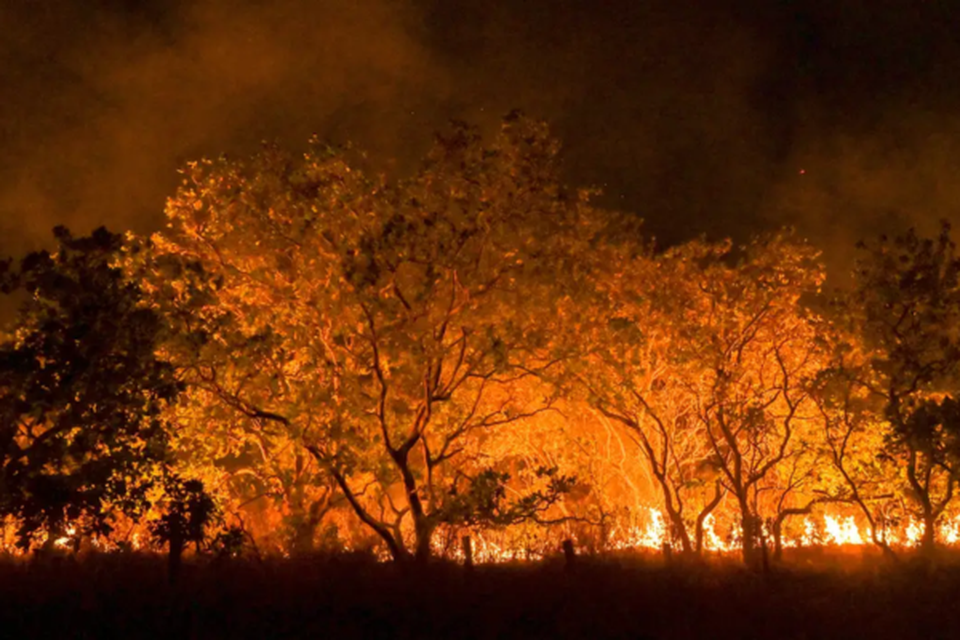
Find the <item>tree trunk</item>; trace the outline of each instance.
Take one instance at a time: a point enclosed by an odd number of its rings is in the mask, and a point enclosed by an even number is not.
[[[168,578],[171,583],[175,583],[178,581],[182,565],[182,555],[185,548],[185,540],[181,527],[175,524],[171,527],[170,536],[168,542]]]
[[[394,561],[400,562],[405,559],[407,554],[402,539],[393,535],[383,523],[379,522],[368,513],[359,502],[351,489],[344,476],[333,467],[328,467],[332,475],[349,503],[360,520],[376,532],[386,544]],[[318,460],[322,459],[316,449],[308,449]]]
[[[761,527],[758,526],[757,535],[759,542],[759,552],[762,568],[764,575],[769,574],[770,569],[768,547],[766,536]],[[756,518],[757,523],[760,522],[759,518]]]
[[[723,496],[720,483],[716,481],[715,486],[715,492],[714,496],[711,500],[701,511],[697,517],[695,528],[695,555],[700,556],[703,551],[704,525],[707,518],[719,504]]]
[[[565,569],[568,571],[572,571],[575,565],[575,561],[576,555],[573,541],[569,539],[565,539],[562,543],[562,547],[565,559]]]
[[[415,519],[415,548],[414,559],[416,564],[421,565],[426,565],[432,555],[431,544],[435,527],[425,515],[422,515]]]
[[[741,553],[744,564],[754,569],[758,561],[756,543],[757,536],[756,527],[757,523],[747,505],[741,503]]]
[[[867,517],[871,540],[875,546],[881,549],[883,558],[888,561],[895,562],[899,560],[898,556],[891,548],[887,542],[880,535],[878,531],[878,526],[876,521],[867,509],[865,503],[861,500],[857,498],[857,502],[863,512]]]
[[[295,554],[306,554],[312,552],[314,548],[314,540],[316,529],[316,525],[308,515],[300,508],[294,515],[292,529],[291,551]]]
[[[472,541],[470,535],[466,535],[461,537],[461,544],[464,560],[464,566],[468,569],[473,569],[474,565],[473,550]]]
[[[782,558],[782,533],[783,525],[787,518],[793,516],[805,515],[810,514],[813,502],[804,507],[782,509],[773,522],[772,531],[774,539],[774,561],[779,562]]]
[[[922,483],[918,477],[917,460],[918,451],[911,450],[907,468],[907,479],[916,495],[916,499],[920,504],[924,529],[919,548],[921,554],[928,556],[934,553],[935,547],[935,526],[937,515],[934,510],[929,490],[930,474],[929,460],[927,465],[926,482]]]
[[[414,519],[415,539],[414,559],[417,564],[426,564],[431,554],[431,541],[435,526],[425,511],[424,506],[419,494],[416,479],[409,465],[409,447],[402,447],[390,454],[397,466],[403,481],[405,492],[411,515]]]
[[[667,544],[672,544],[675,540],[680,542],[682,556],[688,556],[693,554],[693,547],[691,543],[690,537],[680,511],[673,507],[673,503],[669,501],[664,504],[670,525],[670,538]]]
[[[782,527],[784,518],[782,513],[775,521],[773,528],[774,547],[773,558],[775,562],[779,563],[782,559]]]
[[[925,503],[923,513],[923,518],[924,530],[921,538],[919,550],[923,556],[932,556],[936,550],[936,543],[935,539],[936,529],[936,516],[929,507]]]

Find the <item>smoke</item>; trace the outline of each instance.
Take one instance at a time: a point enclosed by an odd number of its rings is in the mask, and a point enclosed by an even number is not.
[[[278,139],[291,146],[302,144],[312,133],[352,139],[389,157],[406,154],[412,114],[446,87],[443,73],[417,39],[417,16],[406,7],[384,0],[354,0],[243,2],[205,0],[194,3],[170,4],[147,15],[93,5],[89,12],[78,3],[52,3],[45,9],[4,6],[0,19],[6,33],[19,33],[0,53],[6,83],[16,94],[0,107],[4,150],[0,166],[0,250],[19,252],[48,239],[51,226],[64,223],[82,232],[100,224],[143,231],[160,225],[164,200],[178,184],[176,169],[187,158],[250,151],[263,139]]]
[[[754,233],[789,223],[825,250],[832,269],[847,270],[856,240],[913,225],[929,233],[939,217],[954,217],[956,171],[960,152],[959,91],[951,81],[960,74],[960,41],[952,27],[960,21],[944,3],[852,2],[725,0],[720,2],[553,0],[495,3],[484,0],[150,0],[50,0],[41,4],[15,0],[0,4],[0,83],[6,95],[0,106],[0,253],[18,253],[47,241],[51,226],[63,223],[82,233],[99,224],[145,232],[161,225],[163,204],[179,183],[175,168],[196,157],[248,153],[264,138],[297,148],[313,133],[368,149],[373,164],[387,171],[409,167],[451,117],[490,127],[515,107],[550,121],[565,147],[567,183],[603,187],[602,205],[637,213],[663,245],[703,234],[744,240]]]
[[[757,227],[757,204],[779,161],[776,148],[783,136],[781,124],[768,116],[761,98],[777,53],[773,36],[744,23],[733,13],[664,0],[648,2],[620,2],[602,11],[595,2],[576,0],[562,3],[534,0],[493,11],[483,0],[467,0],[434,7],[433,19],[452,25],[432,44],[448,53],[443,58],[458,82],[456,92],[465,108],[483,106],[487,113],[499,113],[517,106],[550,121],[565,147],[568,182],[603,188],[602,205],[631,211],[647,220],[648,231],[666,245],[704,232],[713,237],[740,236]]]
[[[883,234],[898,234],[911,227],[929,237],[936,235],[941,220],[951,222],[955,229],[960,221],[960,183],[955,178],[960,172],[960,118],[953,114],[891,108],[883,113],[876,126],[858,131],[814,130],[795,146],[779,180],[769,192],[764,211],[768,225],[789,224],[823,250],[831,278],[838,284],[843,284],[853,264],[856,242]]]
[[[958,189],[954,178],[960,168],[960,91],[950,79],[960,74],[960,39],[952,27],[960,17],[960,5],[945,3],[915,3],[887,0],[879,4],[853,3],[807,4],[792,52],[798,69],[794,137],[777,181],[768,189],[762,212],[765,224],[791,224],[823,250],[832,281],[842,285],[850,274],[857,241],[885,234],[898,234],[912,227],[925,236],[935,234],[940,220],[958,221]]]

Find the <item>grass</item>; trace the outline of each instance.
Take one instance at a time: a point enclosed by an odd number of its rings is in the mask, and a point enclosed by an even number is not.
[[[910,561],[892,566],[856,559],[835,559],[812,567],[800,558],[765,575],[747,571],[728,560],[692,566],[664,564],[657,559],[638,557],[580,558],[571,572],[558,560],[535,564],[478,567],[472,571],[443,563],[415,572],[357,556],[319,557],[271,561],[189,562],[176,586],[168,582],[163,558],[144,554],[103,554],[35,562],[9,560],[0,564],[0,633],[1,637],[138,638],[506,638],[818,638],[960,638],[960,562],[949,557],[935,567]]]

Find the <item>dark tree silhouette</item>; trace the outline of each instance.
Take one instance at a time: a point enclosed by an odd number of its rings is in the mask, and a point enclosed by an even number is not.
[[[163,408],[177,397],[179,387],[171,367],[155,358],[154,347],[165,326],[155,311],[139,306],[140,288],[113,264],[124,247],[123,238],[100,227],[88,237],[74,238],[68,230],[60,226],[53,231],[59,245],[56,253],[33,252],[16,265],[9,260],[0,265],[2,292],[23,297],[18,320],[0,344],[0,515],[18,520],[20,544],[27,548],[44,529],[51,540],[68,522],[81,524],[87,533],[108,533],[110,511],[140,512],[146,503],[146,491],[158,478],[158,465],[169,457]]]
[[[847,322],[862,340],[866,355],[864,364],[853,373],[879,404],[882,417],[889,426],[882,454],[896,459],[903,470],[904,492],[925,526],[920,549],[928,553],[934,549],[937,523],[953,499],[960,471],[960,406],[957,402],[957,377],[960,371],[960,260],[956,255],[946,222],[935,239],[919,238],[913,230],[890,241],[885,238],[860,246],[865,252],[857,267],[855,289],[850,295],[845,308]]]
[[[194,479],[184,480],[176,474],[168,474],[163,481],[166,498],[166,513],[151,524],[151,534],[160,542],[168,545],[168,569],[170,580],[176,581],[180,572],[182,555],[188,543],[193,542],[199,551],[202,543],[206,537],[206,529],[219,514],[216,504],[210,495],[206,492],[202,481]]]

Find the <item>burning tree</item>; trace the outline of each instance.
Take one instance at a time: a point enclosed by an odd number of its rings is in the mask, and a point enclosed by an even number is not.
[[[673,358],[678,366],[678,385],[688,392],[691,412],[710,455],[707,462],[717,470],[720,482],[735,502],[739,515],[742,554],[748,564],[755,562],[764,536],[764,514],[769,512],[778,529],[785,515],[804,512],[809,506],[790,505],[798,488],[796,480],[805,476],[811,467],[809,452],[814,449],[810,385],[822,362],[811,317],[801,304],[801,296],[815,292],[823,278],[813,249],[784,235],[758,239],[744,248],[738,264],[729,266],[725,248],[685,248],[675,256],[682,263],[699,265],[691,275],[685,312],[677,317]]]
[[[936,541],[936,525],[953,500],[960,467],[960,404],[957,397],[957,383],[960,366],[960,264],[946,223],[936,239],[922,239],[912,231],[891,241],[881,237],[876,243],[860,245],[865,252],[855,271],[855,289],[839,304],[840,316],[849,332],[862,342],[863,355],[840,364],[839,371],[865,400],[860,411],[875,407],[873,425],[888,425],[881,454],[897,462],[902,469],[905,494],[925,526],[920,543],[922,552],[933,552]]]
[[[822,443],[826,458],[830,465],[831,491],[837,501],[854,505],[866,522],[870,540],[888,557],[896,557],[887,537],[898,472],[894,459],[884,454],[886,424],[882,417],[882,402],[862,383],[865,361],[859,338],[836,331],[837,327],[825,327],[822,335],[831,354],[831,364],[821,372],[813,395],[820,412],[823,431]]]
[[[705,521],[726,494],[710,462],[711,453],[695,415],[693,398],[683,383],[692,361],[677,356],[689,303],[685,289],[690,283],[691,272],[685,260],[675,260],[673,255],[655,258],[634,240],[632,249],[596,268],[594,285],[597,296],[590,304],[601,319],[593,324],[589,350],[575,366],[577,378],[588,392],[588,399],[604,418],[620,425],[635,445],[660,497],[670,528],[670,537],[685,554],[699,554],[703,549]]]
[[[198,162],[187,167],[185,184],[168,204],[169,231],[153,238],[151,294],[156,303],[182,322],[186,340],[168,346],[165,353],[181,370],[206,421],[223,415],[243,427],[235,455],[247,456],[256,441],[275,449],[289,445],[313,458],[333,481],[357,517],[384,542],[393,558],[428,558],[435,529],[443,523],[507,523],[540,517],[570,487],[570,479],[543,469],[540,486],[515,499],[505,499],[506,475],[484,456],[483,441],[492,430],[522,429],[524,420],[551,409],[553,388],[540,380],[562,356],[552,339],[562,318],[552,314],[557,270],[571,265],[563,249],[588,207],[580,196],[567,193],[556,184],[556,147],[543,126],[518,117],[508,119],[494,145],[484,148],[475,132],[463,126],[439,140],[418,174],[395,184],[367,177],[348,162],[347,154],[315,143],[299,161],[271,147],[248,162]]]
[[[744,560],[753,563],[762,535],[763,514],[769,513],[778,548],[782,522],[791,515],[808,512],[814,498],[801,497],[818,452],[809,425],[812,409],[808,387],[820,364],[813,323],[800,304],[801,295],[816,291],[822,278],[813,249],[782,236],[759,239],[744,249],[739,265],[730,266],[730,246],[693,242],[656,257],[633,260],[618,273],[600,275],[601,285],[613,301],[606,329],[580,371],[593,402],[604,415],[623,425],[633,437],[659,489],[673,539],[685,553],[701,552],[706,519],[728,494],[734,500],[739,514]]]

